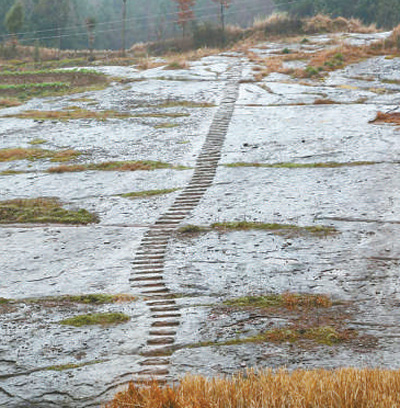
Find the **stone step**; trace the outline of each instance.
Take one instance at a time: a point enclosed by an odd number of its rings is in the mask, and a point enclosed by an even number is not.
[[[147,342],[148,345],[170,345],[174,343],[175,341],[174,337],[160,337],[156,336],[156,337],[148,339]]]
[[[158,321],[152,322],[151,327],[176,327],[180,325],[180,322],[177,320],[160,320]]]

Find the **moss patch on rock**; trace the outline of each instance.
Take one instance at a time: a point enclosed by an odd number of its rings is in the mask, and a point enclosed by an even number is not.
[[[56,198],[34,198],[32,199],[18,199],[3,201],[0,202],[0,224],[27,223],[49,223],[72,224],[80,224],[84,225],[99,222],[97,215],[91,213],[84,209],[74,210],[68,210],[63,208],[61,202]]]
[[[97,163],[91,163],[72,165],[64,165],[48,168],[48,173],[80,172],[89,170],[96,171],[132,171],[145,170],[147,171],[159,169],[166,169],[185,170],[189,167],[181,166],[175,166],[171,164],[162,162],[154,161],[145,161],[113,161]]]
[[[300,294],[287,292],[283,294],[270,294],[262,296],[247,296],[234,299],[230,299],[223,302],[224,305],[228,306],[239,307],[262,308],[272,308],[283,307],[288,309],[307,308],[326,308],[332,306],[332,301],[327,295],[317,294]]]
[[[61,162],[70,161],[80,156],[81,152],[72,149],[60,150],[49,150],[37,148],[8,148],[4,149],[0,149],[0,162],[4,162],[22,160],[28,160],[33,161],[43,159],[48,159],[54,162]]]
[[[121,194],[121,197],[128,198],[132,199],[147,198],[155,196],[169,194],[175,192],[179,190],[179,188],[173,188],[175,189],[170,189],[150,190],[144,191],[132,192],[124,194]]]
[[[98,313],[94,314],[80,315],[66,319],[59,322],[60,324],[65,325],[77,327],[87,326],[94,325],[98,325],[102,326],[113,325],[125,323],[130,320],[130,317],[125,314],[121,313]]]
[[[285,162],[268,164],[268,163],[256,163],[239,162],[226,164],[223,166],[232,168],[237,167],[250,167],[273,168],[286,168],[290,169],[313,168],[334,168],[347,167],[366,166],[378,164],[378,162],[372,161],[355,161],[353,162],[342,162],[344,163],[336,162],[330,162],[308,163],[301,163]]]

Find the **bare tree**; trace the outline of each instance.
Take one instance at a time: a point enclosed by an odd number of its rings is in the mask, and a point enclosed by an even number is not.
[[[123,0],[123,16],[122,35],[122,56],[125,57],[126,55],[126,16],[127,4],[127,0]]]
[[[220,19],[221,23],[222,37],[223,43],[224,45],[226,41],[225,38],[225,9],[229,7],[232,1],[233,0],[211,0],[215,3],[219,4],[220,6]]]
[[[178,11],[178,18],[177,23],[182,29],[182,34],[184,38],[186,35],[186,31],[187,25],[189,22],[194,20],[194,13],[193,9],[195,5],[196,1],[197,0],[172,0],[177,3]]]
[[[92,17],[88,17],[85,21],[88,33],[88,43],[90,52],[89,61],[94,61],[93,51],[95,36],[94,32],[96,25],[96,19]]]

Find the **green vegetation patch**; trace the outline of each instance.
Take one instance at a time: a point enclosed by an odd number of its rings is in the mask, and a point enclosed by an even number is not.
[[[21,171],[11,170],[3,170],[5,171],[1,171],[0,174],[2,176],[16,175],[20,174],[24,174],[26,172]]]
[[[291,169],[304,168],[328,168],[351,167],[360,166],[373,165],[378,164],[378,162],[372,161],[356,161],[354,162],[349,162],[341,163],[335,162],[313,163],[296,163],[286,162],[270,164],[266,163],[251,163],[241,162],[226,164],[223,166],[232,168],[235,167],[252,167],[275,168],[287,168]]]
[[[152,113],[139,113],[131,115],[132,117],[143,118],[172,118],[187,117],[191,115],[188,113],[182,113],[164,112],[156,112]]]
[[[217,105],[211,103],[203,102],[197,102],[181,100],[167,100],[167,101],[159,103],[160,104],[151,104],[147,105],[147,107],[160,108],[172,108],[176,107],[195,108],[209,108],[214,107]]]
[[[57,365],[49,366],[44,369],[47,371],[59,371],[59,372],[68,370],[73,369],[75,369],[87,366],[98,364],[99,364],[105,361],[102,360],[97,360],[99,361],[94,361],[76,364],[70,363],[72,364]]]
[[[338,329],[332,326],[324,326],[308,327],[302,328],[289,326],[270,330],[251,337],[238,338],[220,342],[202,342],[193,344],[188,348],[193,348],[213,346],[219,346],[236,345],[252,343],[263,343],[267,342],[276,343],[292,343],[310,341],[330,346],[351,340],[357,337],[357,332],[350,330],[344,330]]]
[[[29,145],[39,145],[47,143],[47,140],[38,138],[33,140],[27,143],[31,144]]]
[[[186,225],[178,229],[178,232],[182,234],[196,234],[204,232],[209,231],[209,228],[195,225],[189,225],[191,224],[187,225]]]
[[[127,193],[125,194],[121,194],[122,197],[127,198],[133,199],[142,198],[146,198],[154,196],[161,195],[169,194],[176,191],[180,190],[179,188],[175,188],[173,189],[169,189],[153,190],[134,192]]]
[[[20,100],[26,100],[32,97],[42,97],[60,95],[81,92],[90,90],[102,89],[109,84],[106,76],[93,70],[81,69],[83,70],[61,70],[43,69],[41,70],[22,70],[4,71],[0,72],[0,94],[6,96],[13,96]]]
[[[17,199],[4,201],[0,201],[0,224],[25,223],[49,223],[72,224],[87,224],[100,222],[97,215],[91,213],[84,209],[80,209],[76,211],[64,209],[60,201],[55,198],[36,198],[32,199]]]
[[[75,159],[81,155],[81,152],[74,150],[70,149],[57,151],[55,150],[48,150],[37,148],[8,148],[6,149],[0,149],[0,162],[4,162],[22,160],[29,160],[33,161],[43,159],[49,159],[54,162],[62,162],[69,161]]]
[[[178,127],[180,126],[179,124],[169,123],[161,123],[153,126],[155,127],[153,128],[158,129],[166,129]]]
[[[249,230],[260,230],[273,231],[279,233],[293,232],[301,234],[302,233],[308,233],[313,235],[322,236],[332,235],[337,233],[337,230],[333,227],[322,226],[318,225],[314,226],[300,226],[289,224],[267,223],[255,222],[241,221],[236,222],[225,222],[215,223],[210,226],[213,228],[222,231]]]
[[[0,298],[0,304],[8,304],[10,301],[11,300],[1,297]]]
[[[56,167],[52,167],[48,169],[49,174],[50,173],[79,172],[91,170],[94,171],[136,171],[143,170],[147,171],[159,169],[166,169],[185,170],[189,167],[181,166],[175,166],[168,163],[153,161],[111,161],[109,162],[95,163],[91,163],[76,165],[61,165]]]
[[[184,61],[171,61],[169,64],[164,67],[164,70],[177,70],[186,69],[188,68],[188,64]]]
[[[82,108],[76,107],[72,107],[61,111],[48,111],[30,110],[13,115],[7,115],[4,117],[15,117],[23,119],[44,120],[50,120],[67,121],[72,120],[91,119],[101,121],[105,121],[108,119],[123,119],[131,117],[132,115],[125,113],[118,112],[113,110],[99,111],[93,111]]]
[[[105,304],[118,303],[131,302],[136,300],[137,298],[134,296],[126,294],[119,294],[115,295],[105,294],[84,294],[82,295],[71,295],[55,296],[40,298],[35,298],[27,299],[22,303],[51,304],[51,303],[62,304],[76,303],[80,304],[97,305]]]
[[[272,329],[252,338],[246,339],[255,342],[261,341],[261,342],[265,341],[278,343],[287,342],[291,342],[291,343],[304,340],[309,340],[317,342],[319,344],[324,344],[332,347],[334,344],[341,343],[357,336],[357,333],[351,330],[339,330],[332,326],[320,326],[322,327],[300,328],[286,328]]]
[[[289,309],[305,308],[309,309],[316,308],[327,308],[332,306],[332,302],[328,296],[320,294],[307,294],[285,293],[283,294],[270,294],[263,296],[248,296],[224,301],[223,304],[227,306],[236,307],[263,308],[279,308],[283,307]]]
[[[66,319],[59,322],[60,324],[65,325],[77,327],[92,325],[99,325],[103,326],[119,324],[125,323],[130,320],[130,317],[125,314],[121,313],[99,313],[93,314],[81,315]]]
[[[0,84],[0,93],[8,93],[6,94],[15,93],[19,93],[22,91],[28,91],[28,90],[34,94],[38,91],[48,90],[49,89],[60,90],[64,89],[69,88],[69,84],[62,82],[44,82],[42,83],[32,83],[10,84]]]

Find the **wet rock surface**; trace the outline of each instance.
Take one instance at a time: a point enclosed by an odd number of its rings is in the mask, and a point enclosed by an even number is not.
[[[93,110],[111,109],[136,115],[124,120],[49,122],[0,117],[1,148],[28,147],[33,139],[46,139],[41,147],[49,149],[71,148],[84,152],[75,163],[117,160],[154,160],[191,167],[186,170],[165,169],[152,171],[112,172],[45,173],[54,163],[45,160],[0,162],[0,173],[11,169],[25,173],[0,176],[1,199],[45,197],[58,197],[66,206],[84,208],[100,215],[100,224],[87,226],[5,225],[0,228],[0,298],[12,299],[0,305],[0,407],[97,407],[138,374],[156,373],[162,378],[177,379],[186,372],[213,375],[231,373],[250,366],[301,368],[352,366],[375,366],[399,369],[399,265],[400,201],[398,176],[400,143],[395,125],[369,123],[379,111],[395,109],[400,98],[398,67],[400,59],[373,58],[331,73],[324,81],[302,81],[273,73],[260,82],[240,84],[237,101],[225,101],[224,90],[230,86],[232,66],[241,62],[244,77],[251,74],[251,64],[244,55],[209,56],[191,64],[189,69],[173,71],[160,67],[141,72],[132,67],[100,67],[101,72],[134,80],[124,85],[116,82],[105,90],[64,97],[31,100],[21,107],[2,110],[6,115],[26,110],[58,110],[76,105]],[[247,310],[217,309],[222,301],[234,297],[286,292],[323,293],[353,305],[345,326],[358,332],[359,339],[350,344],[302,346],[291,342],[276,343],[217,345],[212,343],[258,334],[267,328],[288,324],[284,317]],[[173,233],[180,223],[207,226],[215,222],[243,220],[285,224],[334,226],[339,233],[325,237],[277,234],[272,231],[206,231],[198,235]],[[129,294],[137,297],[134,301],[100,304],[30,302],[26,299],[92,293]],[[129,322],[118,325],[72,327],[59,324],[64,319],[83,314],[119,312],[129,316]],[[288,163],[343,163],[341,168],[317,168],[225,167],[238,162],[265,164]],[[186,188],[192,199],[182,198],[180,191],[132,200],[120,195],[135,191]],[[303,50],[312,53],[329,46],[330,36],[315,36]],[[173,100],[215,104],[208,108],[179,106],[156,108],[157,104]],[[216,127],[225,103],[236,103],[229,126]],[[278,53],[287,45],[267,43],[253,49],[263,57]],[[344,35],[343,40],[362,45],[385,35]],[[153,358],[148,350],[156,348],[169,351],[170,356]],[[223,147],[214,144],[213,134],[225,133]],[[188,116],[147,116],[154,113],[184,114]],[[166,122],[180,126],[160,128],[155,126]],[[210,160],[216,171],[204,167],[204,160]],[[186,348],[200,342],[210,342],[202,347]],[[319,99],[330,100],[330,104],[314,104]],[[139,282],[132,273],[133,269],[141,273]],[[357,160],[371,163],[351,167]],[[371,339],[367,344],[361,341],[364,335]],[[73,101],[82,96],[92,101]]]

